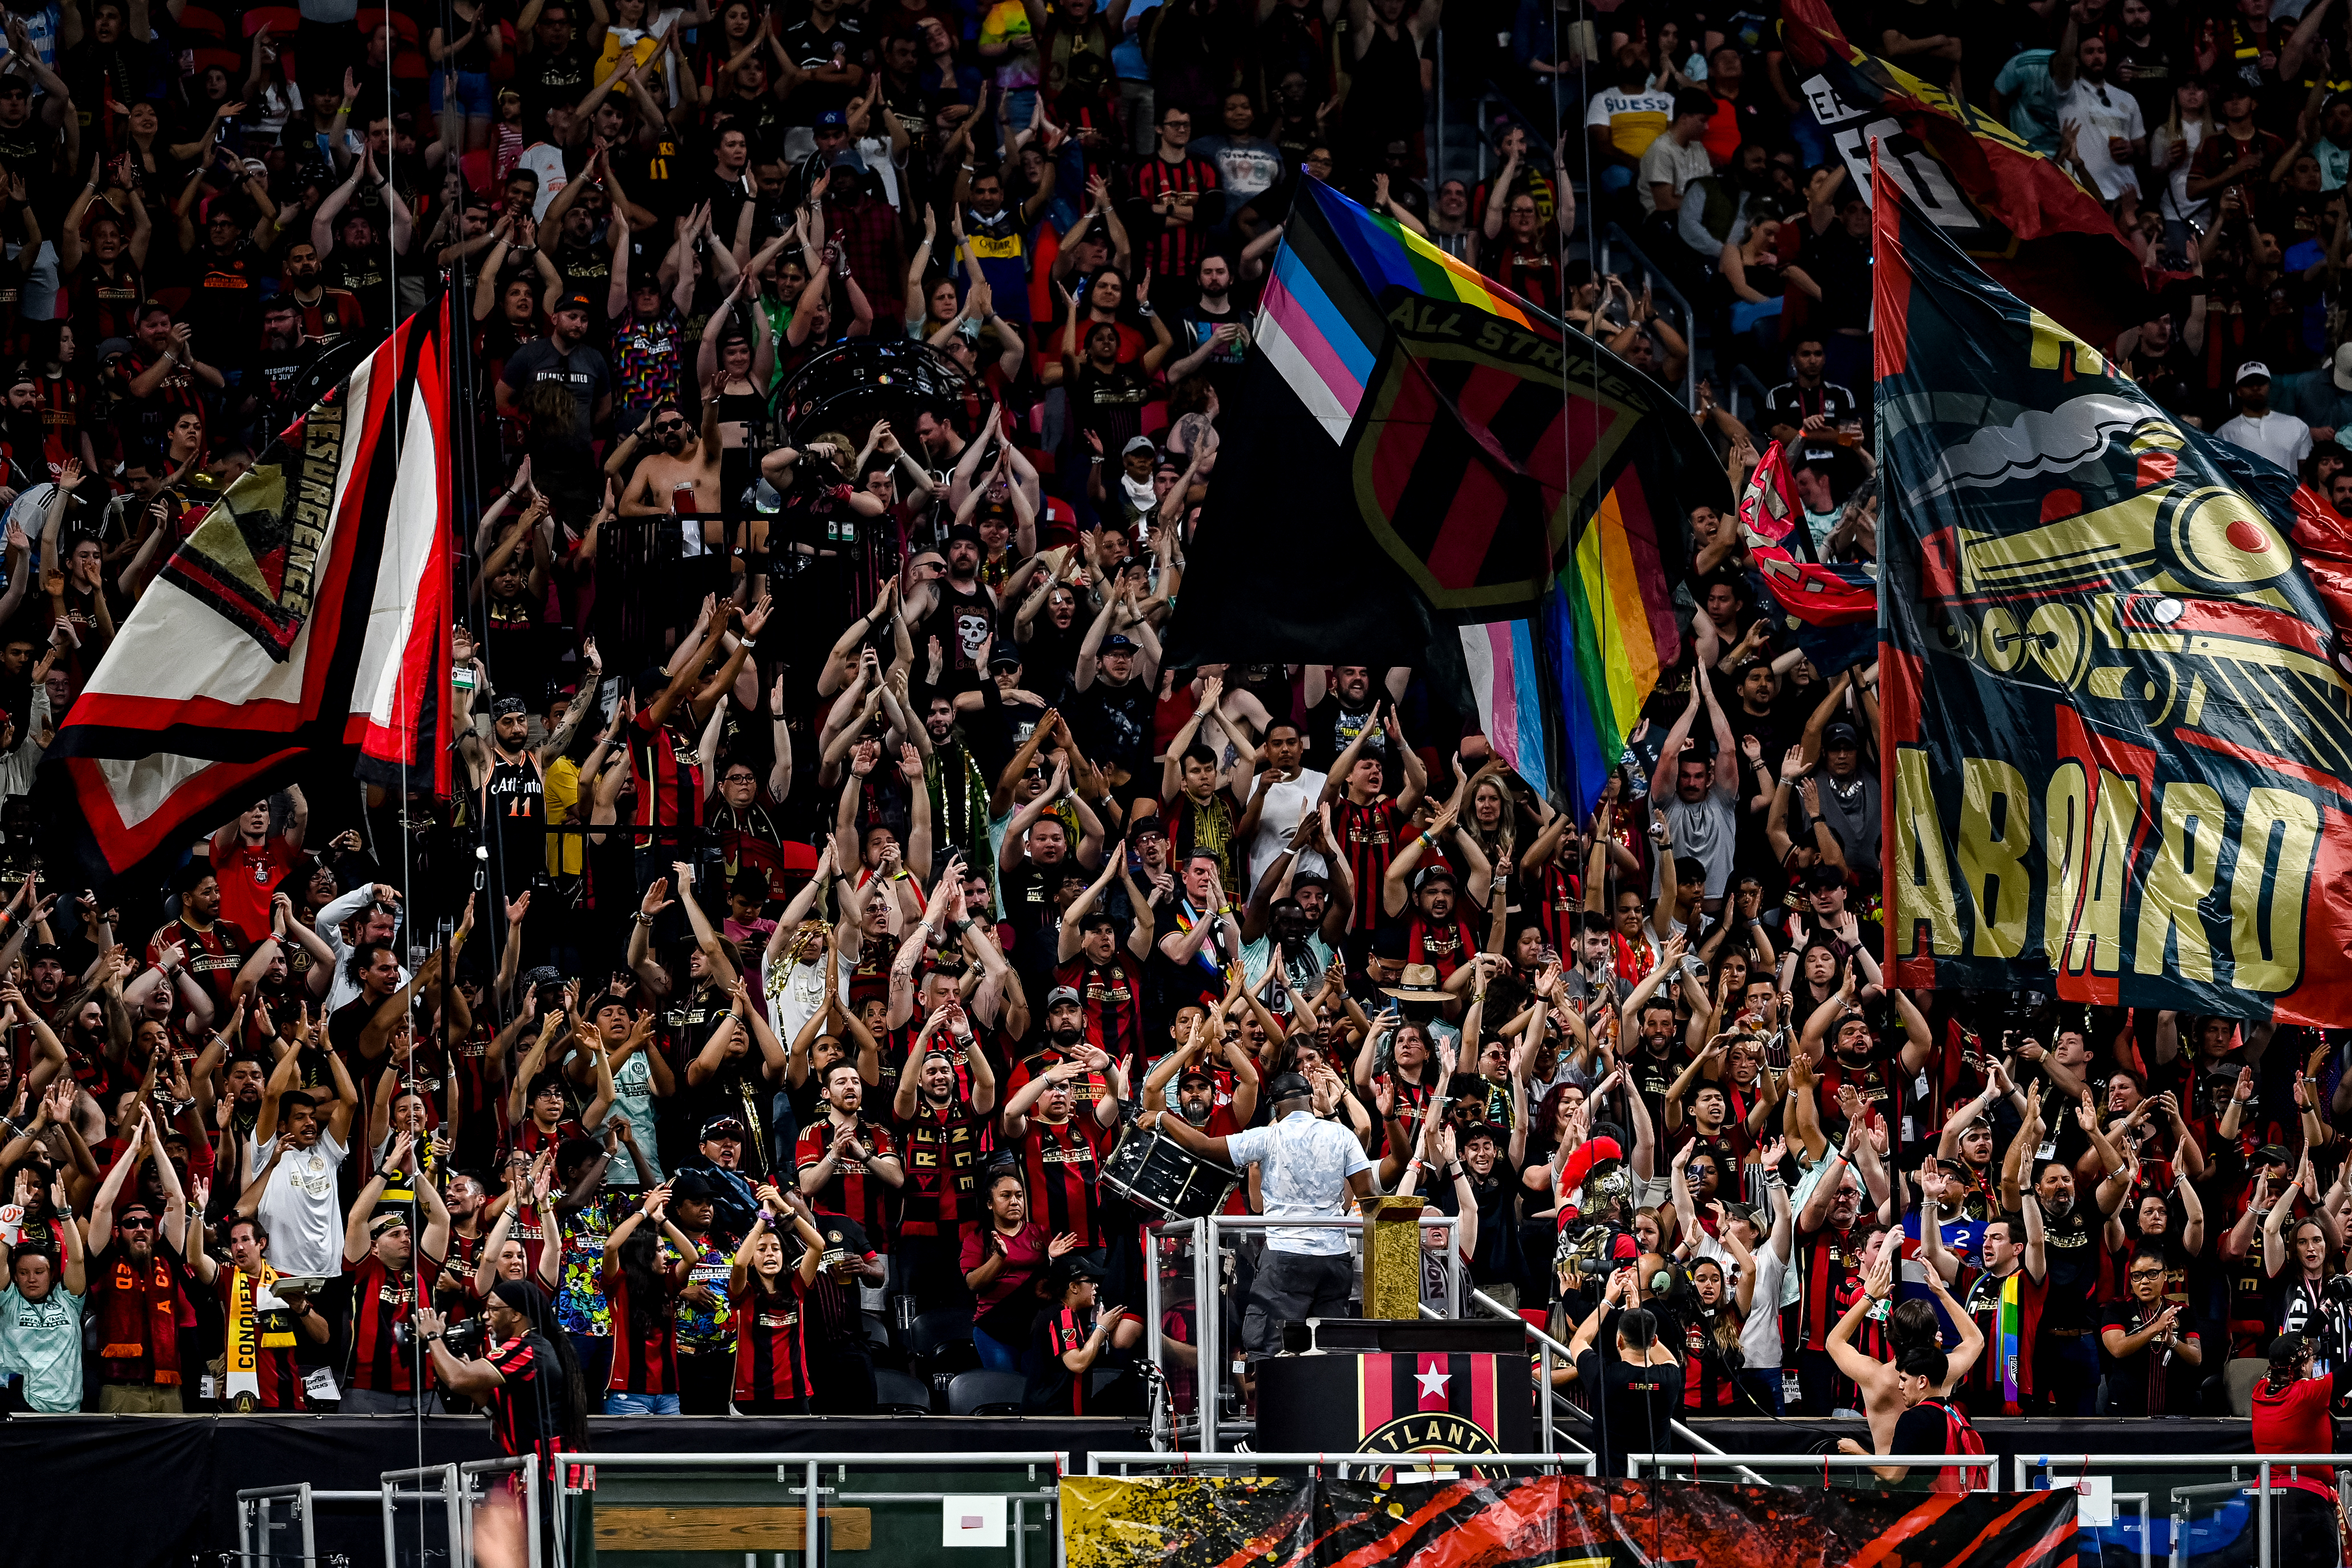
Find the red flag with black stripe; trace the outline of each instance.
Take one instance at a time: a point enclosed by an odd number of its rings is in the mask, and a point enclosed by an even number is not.
[[[1783,0],[1782,35],[1790,61],[1799,68],[1801,91],[1840,153],[1854,188],[1869,199],[1871,151],[1875,143],[1887,174],[1940,230],[2004,287],[2101,347],[2153,314],[2155,303],[2144,285],[2140,260],[2097,195],[2076,183],[2059,163],[2030,148],[2003,121],[1857,47],[1847,39],[1824,0]]]

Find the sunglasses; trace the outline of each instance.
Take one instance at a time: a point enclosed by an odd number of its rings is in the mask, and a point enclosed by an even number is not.
[[[152,1230],[154,1226],[154,1221],[151,1218],[142,1216],[139,1217],[123,1216],[117,1219],[115,1223],[116,1228],[127,1230]]]
[[[655,422],[650,427],[654,433],[660,434],[686,428],[686,423],[680,418]]]

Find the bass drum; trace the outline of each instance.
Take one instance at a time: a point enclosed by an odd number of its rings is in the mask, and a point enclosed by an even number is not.
[[[1223,1210],[1239,1184],[1240,1177],[1232,1168],[1194,1154],[1159,1131],[1129,1126],[1103,1163],[1099,1184],[1144,1207],[1175,1219],[1205,1218]]]
[[[876,420],[888,418],[903,443],[912,447],[917,416],[923,411],[955,415],[962,427],[972,428],[980,405],[977,385],[957,365],[927,345],[914,342],[856,338],[839,343],[806,362],[784,386],[778,403],[785,426],[796,443],[825,431],[838,431],[861,443]]]

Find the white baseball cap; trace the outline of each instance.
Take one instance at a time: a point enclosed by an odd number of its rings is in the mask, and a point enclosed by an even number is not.
[[[2257,361],[2249,361],[2239,365],[2234,380],[2235,384],[2242,384],[2249,381],[2257,379],[2266,381],[2272,379],[2270,371],[2266,363]]]

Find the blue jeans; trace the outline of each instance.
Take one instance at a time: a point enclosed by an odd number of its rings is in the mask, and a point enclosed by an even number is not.
[[[971,1334],[983,1370],[1021,1373],[1021,1350],[992,1338],[975,1324]]]
[[[680,1414],[679,1397],[677,1394],[636,1394],[619,1392],[608,1392],[604,1398],[603,1414],[608,1415],[677,1415]]]
[[[489,78],[487,73],[457,71],[456,77],[457,100],[462,112],[467,117],[485,120],[491,119],[494,102]],[[428,73],[429,103],[433,111],[437,115],[443,108],[445,97],[444,72],[435,70]]]

